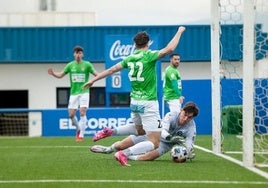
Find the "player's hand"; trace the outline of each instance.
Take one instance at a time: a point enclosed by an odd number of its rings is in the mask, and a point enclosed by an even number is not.
[[[176,135],[178,136],[172,136],[170,139],[171,142],[174,143],[184,143],[185,141],[183,137]]]
[[[188,159],[192,159],[195,158],[196,155],[193,148],[191,150],[187,152],[187,157]]]
[[[86,83],[83,85],[83,88],[90,88],[93,84],[94,83],[90,81]]]
[[[178,32],[183,33],[184,32],[186,28],[184,26],[180,26],[178,29]]]
[[[51,68],[48,69],[48,74],[53,75],[54,73],[53,69]]]

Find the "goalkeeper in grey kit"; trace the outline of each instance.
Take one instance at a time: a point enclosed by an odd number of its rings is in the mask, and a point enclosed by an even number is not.
[[[163,129],[161,135],[161,141],[158,148],[150,151],[140,151],[140,154],[136,155],[132,155],[132,153],[138,153],[137,151],[133,151],[129,150],[130,155],[128,158],[132,160],[144,161],[153,160],[163,155],[169,151],[173,146],[177,144],[186,146],[187,152],[187,157],[191,159],[195,157],[194,148],[193,148],[196,135],[196,126],[195,122],[193,118],[197,116],[199,112],[199,110],[195,103],[191,102],[187,102],[181,110],[181,112],[176,111],[167,113],[163,119],[162,122]],[[125,150],[127,151],[129,147],[143,141],[147,139],[147,135],[131,135],[121,141],[118,141],[108,147],[98,145],[93,146],[89,149],[93,152],[100,153],[111,153],[115,151],[121,150]],[[115,132],[120,135],[117,131],[113,131]]]

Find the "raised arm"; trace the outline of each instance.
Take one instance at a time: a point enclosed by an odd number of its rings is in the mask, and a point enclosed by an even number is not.
[[[159,51],[158,59],[159,59],[173,52],[176,48],[180,40],[181,34],[185,31],[185,27],[181,26],[180,26],[177,31],[176,33],[170,41],[166,46],[167,47],[165,47]]]
[[[88,88],[92,86],[95,82],[110,75],[123,69],[122,65],[120,64],[122,63],[118,63],[113,66],[107,69],[102,72],[97,74],[97,76],[93,78],[83,85],[84,88]]]
[[[48,70],[48,74],[49,74],[57,78],[61,78],[65,76],[66,74],[63,72],[54,72],[52,68],[49,68]]]

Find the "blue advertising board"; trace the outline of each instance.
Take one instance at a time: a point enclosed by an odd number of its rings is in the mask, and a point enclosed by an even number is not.
[[[106,127],[114,128],[120,126],[128,124],[133,124],[132,120],[130,117],[130,108],[90,108],[87,112],[87,118],[88,118],[85,136],[92,136],[95,132],[100,130]],[[42,116],[42,136],[74,136],[76,131],[76,127],[72,123],[68,116],[68,112],[67,109],[55,109],[53,110],[44,110]],[[77,115],[78,119],[79,117],[78,113]]]
[[[211,101],[211,91],[211,84],[210,80],[183,80],[183,93],[185,97],[185,102],[194,101],[198,106],[200,110],[200,114],[194,119],[197,125],[197,135],[207,134],[211,134],[212,130]],[[119,108],[89,108],[87,111],[87,116],[88,120],[87,125],[86,132],[85,136],[92,136],[95,132],[100,130],[107,126],[111,128],[122,126],[129,124],[133,124],[132,120],[130,117],[130,109],[121,107]],[[68,117],[68,109],[48,109],[42,111],[42,136],[75,136],[76,127],[73,126],[70,119]],[[166,108],[165,113],[169,112]],[[196,91],[199,91],[197,96]],[[77,114],[78,119],[80,114]]]

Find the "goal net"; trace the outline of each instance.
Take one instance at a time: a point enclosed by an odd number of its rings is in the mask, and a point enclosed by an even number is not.
[[[241,160],[245,166],[251,166],[268,167],[268,35],[268,1],[264,0],[220,0],[216,3],[212,1],[212,6],[218,10],[211,10],[212,14],[212,38],[211,42],[212,52],[212,74],[213,136],[213,150],[217,153],[222,153],[238,160]]]
[[[42,112],[38,110],[20,109],[0,109],[0,136],[31,136],[29,137],[37,136],[41,136],[42,132]]]

